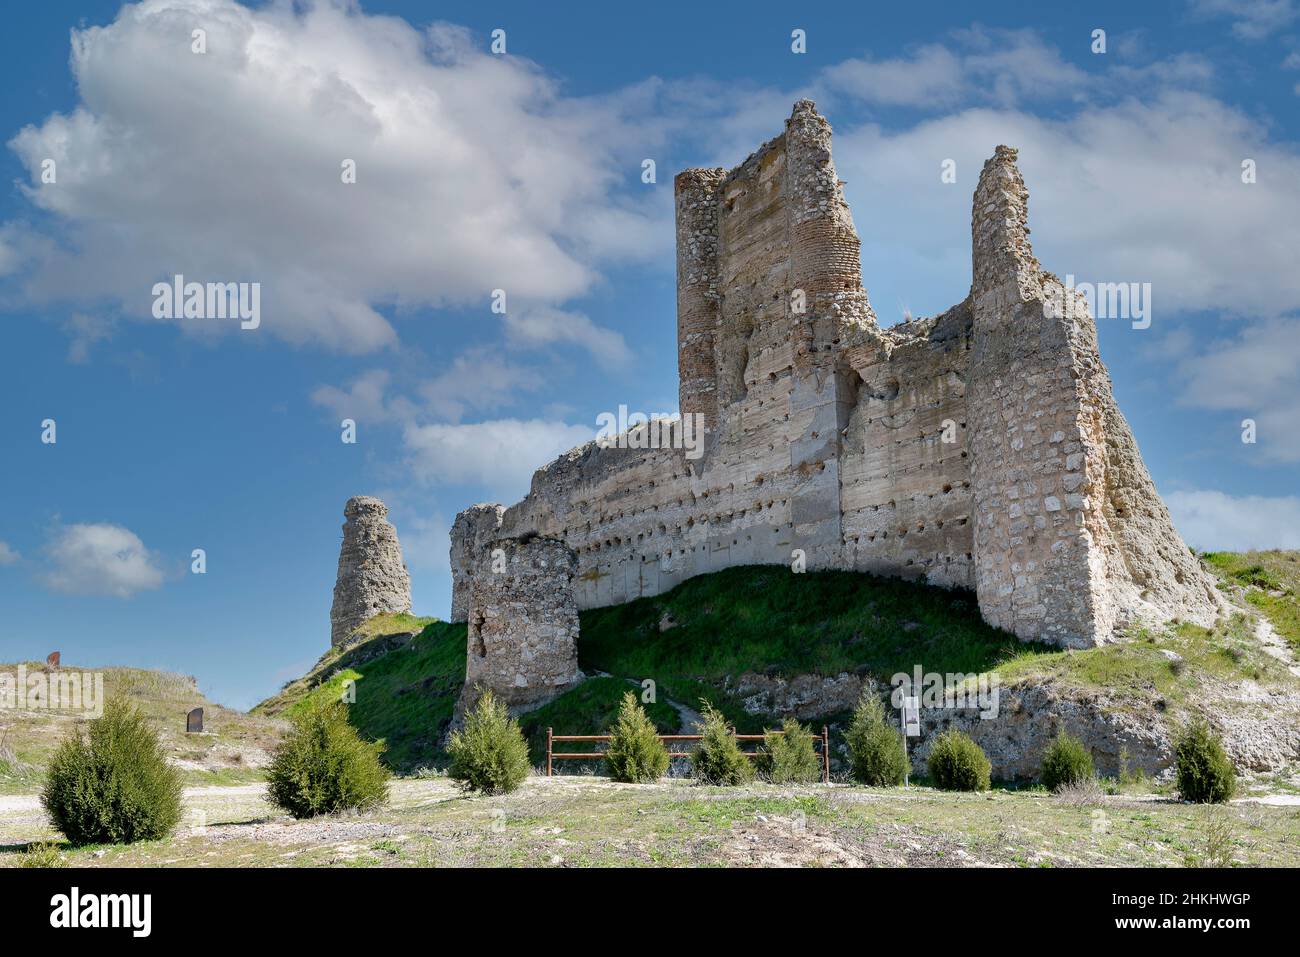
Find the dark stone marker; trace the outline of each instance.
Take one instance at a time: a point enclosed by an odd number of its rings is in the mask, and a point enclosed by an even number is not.
[[[47,667],[51,669],[57,669],[60,664],[60,651],[53,651],[47,657]]]
[[[203,708],[196,708],[187,713],[187,733],[203,732]]]

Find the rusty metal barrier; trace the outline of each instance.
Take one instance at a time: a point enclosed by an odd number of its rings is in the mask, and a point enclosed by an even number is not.
[[[554,752],[554,742],[600,742],[609,743],[611,735],[554,735],[552,727],[547,728],[547,777],[553,776],[553,762],[557,760],[599,760],[605,757],[605,752]],[[820,736],[815,739],[819,742],[822,768],[822,783],[829,784],[830,757],[828,728],[823,726]],[[733,736],[737,742],[752,741],[764,742],[768,737],[783,735],[784,731],[773,731],[766,734],[737,734]],[[699,741],[703,739],[703,735],[657,735],[661,742]],[[691,757],[692,751],[668,751],[670,758]],[[754,758],[760,756],[762,751],[742,751],[747,757]]]

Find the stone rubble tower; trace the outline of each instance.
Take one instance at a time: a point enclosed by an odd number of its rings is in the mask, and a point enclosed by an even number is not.
[[[331,645],[339,646],[363,623],[378,614],[394,612],[411,612],[410,578],[402,558],[401,548],[395,528],[386,520],[387,508],[378,498],[358,496],[348,500],[344,510],[345,520],[331,614]]]
[[[477,689],[490,690],[514,712],[540,706],[583,679],[577,663],[578,610],[572,585],[578,569],[575,554],[561,542],[536,536],[521,538],[502,538],[484,543],[476,558],[468,597],[466,679],[456,710],[458,717],[476,699]]]

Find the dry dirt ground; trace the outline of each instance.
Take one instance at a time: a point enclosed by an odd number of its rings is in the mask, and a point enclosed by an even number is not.
[[[388,808],[367,814],[295,822],[266,803],[262,784],[188,789],[185,821],[170,839],[121,847],[67,848],[48,827],[35,795],[0,796],[0,867],[22,864],[32,843],[55,842],[63,864],[74,866],[723,866],[1198,866],[1227,863],[1239,866],[1300,866],[1300,808],[1286,795],[1247,798],[1223,807],[1196,807],[1154,795],[1108,796],[1094,806],[1073,807],[1046,793],[1030,791],[953,794],[923,788],[876,790],[836,784],[795,787],[758,784],[741,788],[710,788],[678,780],[652,785],[619,785],[601,777],[531,777],[517,793],[496,797],[466,796],[446,779],[395,780]]]

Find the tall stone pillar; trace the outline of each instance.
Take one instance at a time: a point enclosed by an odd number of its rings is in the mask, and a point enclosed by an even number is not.
[[[378,498],[358,496],[349,499],[345,506],[345,520],[331,614],[331,643],[336,646],[344,642],[356,628],[375,615],[388,612],[409,612],[411,608],[410,578],[402,559],[401,548],[394,527],[386,520],[387,508]]]

